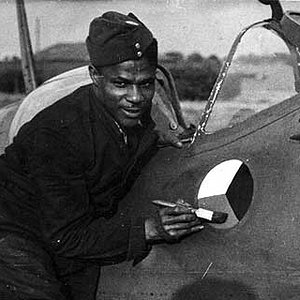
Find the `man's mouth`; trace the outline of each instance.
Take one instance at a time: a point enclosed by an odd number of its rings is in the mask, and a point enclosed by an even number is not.
[[[124,113],[128,118],[136,118],[140,117],[142,113],[142,109],[140,108],[131,108],[125,107],[127,108],[122,108],[122,110]]]

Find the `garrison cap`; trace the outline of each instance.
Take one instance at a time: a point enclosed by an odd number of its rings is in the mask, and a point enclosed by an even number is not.
[[[110,11],[105,13],[101,16],[94,19],[90,22],[89,34],[86,40],[86,44],[91,63],[98,67],[106,66],[120,63],[129,60],[136,60],[142,57],[147,48],[154,43],[156,48],[156,54],[157,52],[157,43],[151,32],[134,14],[130,13],[126,15],[114,11]]]

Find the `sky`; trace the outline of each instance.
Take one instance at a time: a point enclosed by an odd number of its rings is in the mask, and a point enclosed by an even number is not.
[[[118,0],[102,1],[96,0],[92,1],[82,0],[77,1],[57,0],[25,0],[28,20],[33,49],[36,50],[38,43],[43,48],[62,42],[83,42],[87,36],[89,22],[95,17],[108,10],[115,10],[125,13],[132,11],[150,28],[159,42],[159,52],[179,51],[185,54],[197,52],[205,56],[214,54],[220,56],[226,55],[235,37],[245,26],[263,19],[269,18],[271,14],[269,6],[262,5],[256,0]],[[15,0],[0,0],[0,27],[6,29],[0,31],[0,59],[6,56],[19,55],[19,42],[16,17]],[[300,11],[300,1],[281,0],[284,9],[291,9]],[[251,46],[248,51],[256,51],[255,47]],[[40,24],[39,31],[37,24]]]

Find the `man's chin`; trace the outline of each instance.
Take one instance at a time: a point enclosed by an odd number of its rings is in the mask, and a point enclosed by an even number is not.
[[[131,128],[136,126],[140,124],[140,120],[139,118],[133,119],[128,119],[130,118],[123,120],[121,125],[123,126],[121,127],[127,128]]]

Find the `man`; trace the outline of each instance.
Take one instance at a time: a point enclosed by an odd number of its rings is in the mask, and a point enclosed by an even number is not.
[[[95,299],[99,270],[102,265],[117,263],[126,260],[133,260],[136,264],[147,255],[153,242],[176,240],[188,234],[201,230],[203,226],[193,213],[183,208],[160,208],[156,218],[148,219],[130,213],[132,203],[122,201],[143,166],[156,151],[157,136],[150,116],[151,102],[155,89],[155,72],[157,64],[157,43],[149,29],[132,14],[127,16],[116,12],[108,12],[92,21],[86,43],[91,60],[90,73],[93,83],[82,87],[42,111],[22,127],[12,143],[6,150],[0,161],[0,299]]]

